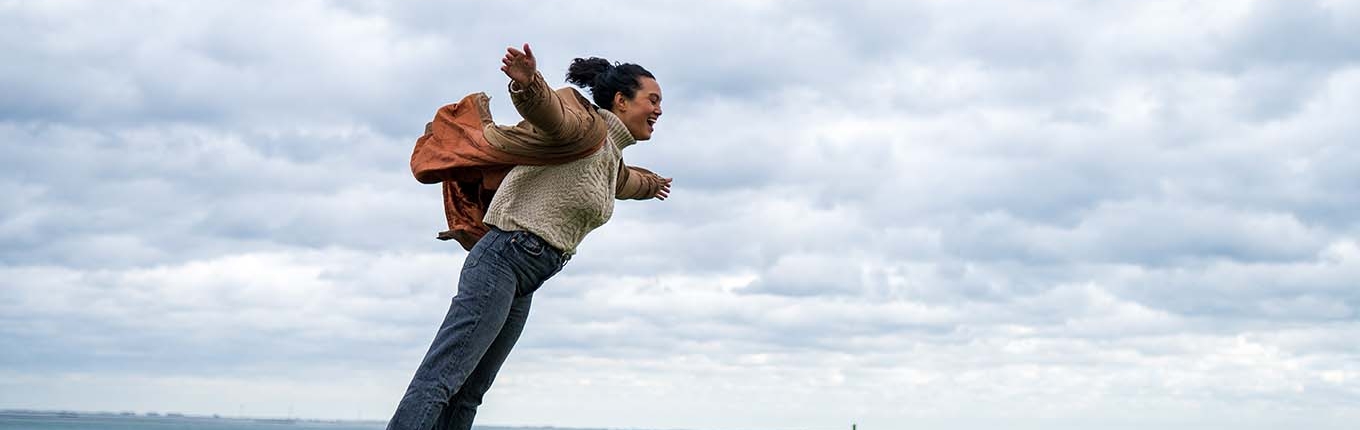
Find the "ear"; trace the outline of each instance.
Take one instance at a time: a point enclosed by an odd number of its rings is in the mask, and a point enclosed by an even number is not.
[[[614,96],[613,105],[616,109],[617,108],[623,107],[627,100],[621,92],[616,92]]]

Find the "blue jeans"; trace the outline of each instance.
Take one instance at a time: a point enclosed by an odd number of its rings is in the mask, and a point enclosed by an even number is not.
[[[457,293],[427,353],[418,368],[387,429],[391,430],[470,429],[476,411],[499,369],[519,337],[529,312],[532,295],[546,280],[562,269],[568,258],[534,234],[522,231],[507,232],[493,227],[468,254],[461,272]]]

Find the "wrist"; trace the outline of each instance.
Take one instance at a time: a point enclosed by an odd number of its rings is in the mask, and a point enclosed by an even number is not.
[[[542,80],[541,75],[536,71],[523,80],[512,78],[508,86],[509,92],[512,94],[521,94],[534,92],[537,88],[538,82]]]

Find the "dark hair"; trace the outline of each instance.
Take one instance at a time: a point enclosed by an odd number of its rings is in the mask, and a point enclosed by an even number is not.
[[[655,79],[654,75],[639,65],[630,63],[611,63],[606,59],[595,57],[588,58],[577,58],[573,60],[567,71],[567,82],[589,90],[595,103],[605,109],[612,109],[614,94],[621,93],[627,98],[632,99],[640,87],[639,78],[644,77]]]

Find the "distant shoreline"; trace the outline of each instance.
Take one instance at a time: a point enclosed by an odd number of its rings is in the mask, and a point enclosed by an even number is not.
[[[101,418],[133,418],[207,420],[225,420],[259,422],[288,423],[304,422],[309,423],[379,424],[387,421],[375,420],[331,419],[296,418],[288,417],[266,416],[226,416],[219,414],[204,415],[173,412],[161,412],[149,411],[140,413],[133,411],[121,411],[115,412],[105,411],[48,410],[30,409],[0,409],[0,417],[68,418],[92,417]]]
[[[385,427],[387,420],[329,419],[321,419],[278,417],[225,416],[218,414],[204,415],[173,412],[162,412],[148,411],[139,413],[134,411],[121,411],[115,412],[103,411],[44,410],[32,409],[0,409],[0,421],[7,419],[48,419],[57,420],[68,419],[72,420],[87,419],[159,420],[226,422],[248,424],[287,424],[353,426],[372,426],[378,429]],[[582,428],[547,426],[497,426],[475,425],[476,430],[608,430],[597,428]]]

